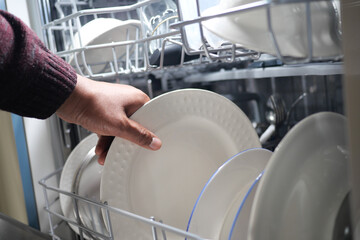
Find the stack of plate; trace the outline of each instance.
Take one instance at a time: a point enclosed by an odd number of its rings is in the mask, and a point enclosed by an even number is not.
[[[158,151],[147,150],[120,138],[116,138],[110,148],[107,157],[101,181],[101,201],[107,201],[109,205],[146,217],[153,217],[169,225],[185,230],[193,207],[200,192],[210,177],[227,159],[244,150],[260,146],[259,139],[251,123],[247,117],[234,103],[218,94],[203,90],[187,89],[170,92],[153,99],[133,114],[131,118],[154,132],[163,142],[162,148]],[[151,239],[151,228],[147,225],[130,220],[114,214],[111,219],[116,228],[114,232],[115,237],[119,239],[125,236],[129,239]],[[168,233],[169,239],[176,238]]]
[[[94,151],[98,138],[96,134],[91,134],[79,143],[69,156],[65,164],[61,175],[59,187],[62,190],[76,194],[98,202],[100,201],[100,180],[103,167],[97,163],[97,158]],[[60,195],[60,205],[64,216],[71,220],[76,222],[78,217],[82,224],[96,232],[106,232],[106,230],[100,209],[84,202],[85,201],[77,201],[78,211],[75,211],[74,198],[61,194]],[[74,225],[70,224],[70,226],[75,232],[79,234],[79,228]],[[93,237],[90,233],[84,234],[86,239]]]
[[[341,209],[348,204],[348,196],[350,189],[348,174],[348,154],[346,140],[346,121],[343,116],[335,113],[323,112],[311,116],[303,120],[290,130],[273,153],[262,149],[252,149],[241,153],[226,162],[211,178],[201,193],[196,203],[189,221],[189,231],[207,239],[248,239],[252,240],[271,239],[334,239],[335,234],[342,230],[344,237],[352,233],[345,233],[352,227],[343,223],[350,223],[349,219],[344,219],[344,213]],[[265,169],[254,182],[255,175]],[[337,220],[342,217],[342,222]]]
[[[334,113],[321,113],[310,116],[299,123],[286,135],[274,153],[260,147],[259,139],[248,118],[235,104],[218,94],[203,90],[187,89],[164,94],[150,101],[130,117],[149,129],[162,139],[163,145],[159,151],[149,151],[123,139],[115,138],[109,150],[102,173],[97,173],[95,187],[102,202],[106,202],[111,206],[128,211],[147,218],[153,217],[157,220],[208,239],[304,239],[330,239],[339,208],[349,191],[347,167],[347,153],[344,133],[346,126],[344,117]],[[115,239],[152,239],[151,226],[114,213],[109,213]],[[76,170],[80,168],[78,163],[70,167],[65,166],[62,181],[73,181]],[[167,239],[180,239],[182,238],[167,231]],[[84,207],[80,215],[89,216]],[[71,191],[70,183],[66,183],[65,190]],[[65,215],[74,218],[65,207]],[[82,160],[88,152],[88,147],[82,154]],[[102,222],[100,228],[108,229]],[[73,209],[68,202],[68,208]]]

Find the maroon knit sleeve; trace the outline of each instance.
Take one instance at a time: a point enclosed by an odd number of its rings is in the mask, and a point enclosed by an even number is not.
[[[75,70],[62,59],[50,52],[39,39],[33,31],[29,28],[18,18],[4,11],[0,11],[0,109],[18,114],[22,116],[32,117],[44,119],[52,115],[56,111],[72,92],[76,84],[77,76]]]

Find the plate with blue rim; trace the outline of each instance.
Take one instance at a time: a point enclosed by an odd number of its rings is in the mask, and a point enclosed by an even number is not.
[[[197,200],[188,223],[187,231],[207,239],[228,239],[234,220],[241,214],[237,211],[243,207],[241,207],[249,192],[264,170],[268,161],[273,153],[269,150],[261,148],[254,148],[240,152],[228,160],[213,174],[204,187]],[[251,206],[247,203],[246,207]]]
[[[231,226],[231,227],[228,238],[229,240],[246,239],[248,234],[249,219],[256,191],[257,191],[258,185],[264,173],[264,170],[255,180],[249,189],[244,198],[238,210]],[[231,221],[231,219],[228,220]]]

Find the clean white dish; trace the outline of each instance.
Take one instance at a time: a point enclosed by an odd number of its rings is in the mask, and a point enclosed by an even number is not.
[[[249,148],[260,147],[259,139],[247,116],[231,101],[218,94],[204,90],[194,89],[185,89],[167,93],[151,100],[130,117],[149,129],[159,136],[163,143],[162,148],[158,151],[152,151],[144,149],[124,139],[115,138],[109,150],[105,163],[101,181],[101,200],[106,201],[110,205],[146,217],[154,216],[156,220],[160,220],[169,225],[185,230],[191,211],[202,188],[213,173],[229,158],[239,152]],[[115,239],[151,239],[151,227],[116,215],[111,215]],[[175,237],[168,233],[168,238]]]
[[[97,158],[94,151],[98,138],[96,134],[91,134],[80,142],[74,149],[69,156],[63,168],[60,180],[59,188],[68,192],[74,192],[79,195],[100,202],[100,184],[101,174],[103,167],[97,163]],[[97,231],[101,231],[104,227],[101,213],[99,209],[91,206],[81,201],[78,202],[79,215],[84,225]],[[64,216],[76,222],[76,219],[74,209],[74,203],[72,198],[62,194],[60,194],[60,205]],[[78,228],[70,223],[70,226],[75,232],[79,234]],[[85,238],[90,239],[89,235],[85,235]]]
[[[131,20],[123,21],[111,18],[98,18],[89,22],[80,28],[80,29],[74,36],[74,41],[73,48],[77,48],[101,44],[126,41],[131,40],[135,40],[141,36],[141,23],[137,20]],[[109,69],[109,62],[113,62],[114,58],[112,48],[108,47],[107,48],[89,49],[84,51],[86,63],[90,66],[93,73],[98,73],[103,72],[107,69]],[[127,47],[134,48],[134,46],[119,46],[115,48],[116,55],[118,59],[123,55],[126,54]],[[83,59],[81,53],[75,53],[79,65],[84,65]],[[69,60],[70,65],[76,66],[74,55]],[[84,70],[86,74],[85,67],[80,67]],[[132,52],[130,48],[129,53]]]
[[[190,51],[196,51],[200,49],[203,44],[201,37],[201,32],[199,23],[194,23],[196,24],[191,24],[184,26],[186,46],[188,46]],[[192,20],[199,17],[198,10],[197,2],[192,0],[180,0],[178,1],[180,12],[180,16],[182,20]],[[218,47],[222,44],[227,41],[219,37],[205,28],[203,28],[203,34],[205,38],[211,47]],[[200,13],[200,15],[208,9],[218,4],[220,0],[201,0],[203,1],[198,1]]]
[[[256,9],[212,19],[203,22],[204,27],[215,34],[234,43],[240,44],[247,48],[261,52],[277,54],[268,30],[268,24],[266,11],[266,7]],[[286,4],[280,4],[271,6],[271,22],[282,55],[303,58],[307,57],[308,53],[307,37],[306,10],[306,5],[303,3],[290,3]],[[341,38],[338,27],[340,19],[334,8],[335,4],[327,1],[317,1],[311,3],[312,40],[313,44],[313,56],[317,58],[338,56],[341,55]],[[256,2],[252,0],[222,0],[218,6],[205,10],[204,15],[213,15],[230,8]]]
[[[279,240],[288,239],[296,240],[304,239],[311,240],[332,239],[332,235],[336,216],[340,206],[350,189],[348,176],[348,157],[346,131],[346,120],[344,116],[334,113],[324,112],[312,115],[303,120],[293,127],[278,145],[270,159],[256,193],[250,218],[248,239],[254,240],[265,239],[275,239]]]
[[[199,50],[202,45],[201,35],[200,30],[200,26],[196,23],[197,24],[192,24],[185,26],[184,25],[185,38],[184,40],[190,51]],[[197,1],[187,0],[179,0],[178,2],[179,14],[180,18],[182,21],[186,20],[190,20],[194,19],[198,17],[197,5]]]
[[[263,175],[264,171],[259,174],[259,175],[255,180],[246,194],[244,198],[241,203],[240,207],[238,209],[235,217],[231,226],[230,232],[228,238],[226,238],[230,240],[247,239],[248,233],[249,220],[252,207],[256,191],[261,178]]]
[[[163,0],[161,1],[154,1],[142,7],[137,9],[138,14],[142,23],[143,36],[150,37],[165,34],[175,30],[169,28],[169,24],[170,25],[177,22],[178,16],[176,3],[172,0]],[[148,44],[150,55],[157,49],[162,49],[162,44],[164,37],[149,41],[148,40]],[[142,0],[137,1],[141,2]]]
[[[216,239],[223,240],[228,239],[232,224],[237,214],[239,207],[255,180],[264,169],[273,152],[259,148],[246,150],[236,155],[223,164],[212,176],[206,184],[196,202],[189,220],[187,231],[193,233],[206,239]]]

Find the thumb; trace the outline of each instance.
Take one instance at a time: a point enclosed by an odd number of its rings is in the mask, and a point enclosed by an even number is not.
[[[127,127],[120,133],[121,135],[120,137],[124,138],[142,147],[152,150],[159,150],[162,144],[161,140],[153,133],[135,121],[130,119],[127,119],[128,123],[127,122]]]

